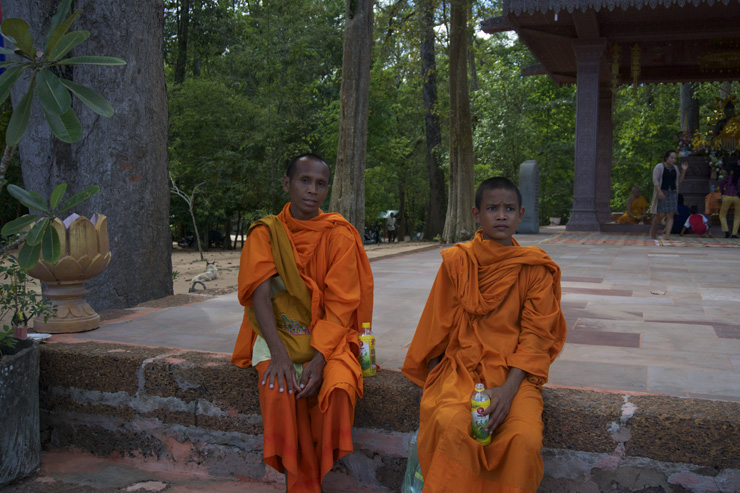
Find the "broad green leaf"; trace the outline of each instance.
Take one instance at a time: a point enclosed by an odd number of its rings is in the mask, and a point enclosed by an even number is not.
[[[57,8],[55,13],[52,18],[50,26],[50,34],[61,24],[63,19],[67,16],[71,9],[72,5],[72,0],[62,0]]]
[[[0,47],[0,52],[1,54],[10,55],[16,55],[16,54],[15,50],[10,49],[2,47]],[[10,63],[14,63],[16,62],[12,62]]]
[[[33,78],[26,93],[16,107],[13,112],[6,130],[6,144],[10,146],[16,146],[24,134],[27,128],[30,119],[31,109],[31,104],[33,100],[33,95],[35,82]]]
[[[43,210],[47,211],[49,210],[48,205],[47,206],[45,199],[37,192],[32,190],[27,192],[33,197],[36,202],[40,204],[44,204],[45,209]]]
[[[86,106],[99,115],[109,118],[115,113],[112,107],[105,99],[92,89],[65,79],[60,79],[62,83],[77,96]]]
[[[25,270],[29,270],[35,266],[38,262],[41,251],[41,244],[34,245],[30,245],[26,242],[21,248],[18,257],[18,265]]]
[[[4,62],[0,62],[0,67],[7,67],[20,64],[16,61],[6,61]]]
[[[66,182],[61,184],[57,185],[51,195],[50,200],[50,207],[52,211],[57,208],[63,197],[66,192],[67,186]]]
[[[71,96],[69,92],[61,82],[59,78],[48,69],[43,69],[37,73],[36,78],[37,85],[36,89],[39,100],[45,112],[61,115],[69,110],[71,106]]]
[[[0,74],[0,104],[2,104],[8,97],[10,93],[10,90],[26,67],[20,66],[16,66],[5,70],[1,76]]]
[[[16,46],[30,57],[35,58],[36,51],[34,47],[34,40],[30,33],[29,25],[23,19],[15,18],[10,18],[3,20],[0,26],[4,35],[8,36],[14,39]]]
[[[33,214],[35,215],[25,215],[9,222],[5,224],[0,232],[1,235],[5,237],[16,234],[21,231],[28,226],[38,220],[42,216]]]
[[[42,240],[42,255],[44,260],[50,264],[54,264],[58,262],[61,256],[61,248],[59,236],[55,228],[51,226],[47,228]]]
[[[62,209],[58,212],[61,214],[74,207],[93,196],[99,192],[99,186],[93,185],[76,194],[71,197],[63,204]]]
[[[45,118],[53,134],[60,140],[64,142],[71,143],[77,142],[82,136],[82,127],[78,118],[75,113],[73,108],[70,107],[66,112],[60,115],[54,114],[49,112],[43,107]]]
[[[34,194],[16,185],[10,184],[7,187],[8,193],[28,208],[43,211],[47,211],[47,206],[45,202],[38,194]]]
[[[47,228],[49,224],[49,219],[46,217],[36,223],[31,229],[26,239],[26,243],[34,246],[40,243]]]
[[[99,56],[80,56],[76,57],[72,57],[59,61],[56,65],[70,65],[83,64],[94,65],[117,66],[126,65],[126,61],[117,57]]]
[[[55,47],[54,50],[49,53],[49,60],[54,61],[58,60],[66,55],[74,48],[89,38],[90,34],[88,31],[74,31],[63,36],[59,41]]]
[[[47,40],[47,43],[45,51],[48,53],[54,50],[54,49],[63,36],[64,36],[71,25],[76,19],[83,10],[79,9],[75,12],[62,23],[53,28]]]

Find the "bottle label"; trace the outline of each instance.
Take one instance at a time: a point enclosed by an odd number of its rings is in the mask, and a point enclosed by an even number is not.
[[[486,399],[481,401],[471,400],[472,422],[471,421],[472,436],[484,445],[486,445],[491,442],[491,437],[485,429],[486,424],[488,423],[489,417],[482,414],[485,409],[490,406],[490,399]]]
[[[375,335],[363,335],[359,337],[360,353],[360,363],[363,375],[364,376],[373,376],[376,374],[375,353]]]

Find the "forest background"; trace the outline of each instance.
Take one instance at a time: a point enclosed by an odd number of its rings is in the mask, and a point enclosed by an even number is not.
[[[169,167],[175,185],[189,196],[194,191],[194,213],[203,239],[211,231],[238,231],[266,213],[278,213],[285,200],[279,181],[289,158],[304,151],[321,154],[333,168],[337,155],[345,0],[165,0],[164,50],[169,110]],[[440,123],[440,139],[433,152],[446,184],[449,167],[449,2],[430,0],[376,1],[372,55],[365,188],[365,225],[374,226],[386,209],[398,210],[405,235],[425,232],[427,240],[441,233],[441,225],[425,228],[430,198],[430,170],[426,156],[424,85],[430,74],[422,71],[421,48],[425,28],[433,27],[437,104],[432,108]],[[576,86],[557,87],[547,76],[522,76],[522,69],[537,62],[514,34],[486,35],[479,30],[480,21],[500,13],[500,2],[474,0],[469,11],[468,79],[470,91],[476,184],[489,176],[504,175],[517,182],[520,163],[535,158],[540,170],[540,224],[547,224],[549,217],[561,217],[566,222],[572,208]],[[680,84],[622,86],[615,95],[611,210],[621,210],[634,183],[649,197],[652,169],[667,149],[675,149],[680,125]],[[170,210],[173,239],[193,233],[188,204],[174,195]],[[719,84],[694,84],[693,91],[704,123],[720,93]],[[0,223],[23,214],[17,202],[6,194],[0,195]],[[9,167],[8,182],[22,185],[19,166]],[[431,208],[446,208],[447,200],[438,196]],[[0,127],[8,122],[9,101],[0,117]],[[422,16],[425,4],[434,15]],[[737,94],[737,82],[730,92]]]

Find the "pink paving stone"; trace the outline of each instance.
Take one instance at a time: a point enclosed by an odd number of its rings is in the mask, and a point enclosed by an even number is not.
[[[730,326],[714,325],[715,332],[719,338],[730,339],[740,339],[740,327],[736,326]]]
[[[602,278],[593,277],[571,276],[561,276],[561,282],[571,282],[594,283],[599,283],[604,282]]]
[[[562,293],[589,294],[607,296],[623,296],[630,297],[634,294],[632,290],[607,289],[589,288],[566,287],[562,288]]]
[[[584,330],[580,329],[568,332],[566,341],[567,343],[576,344],[593,345],[619,347],[640,348],[640,334],[595,330]]]

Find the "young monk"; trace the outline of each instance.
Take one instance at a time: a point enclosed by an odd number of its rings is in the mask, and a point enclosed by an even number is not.
[[[242,251],[238,281],[239,302],[247,308],[231,360],[240,367],[254,366],[258,373],[260,404],[264,430],[264,462],[285,474],[289,493],[320,492],[322,480],[335,461],[353,450],[351,431],[356,399],[362,396],[362,376],[359,361],[358,336],[362,322],[372,322],[373,278],[367,257],[356,229],[338,213],[322,213],[320,207],[329,191],[330,169],[319,156],[308,154],[292,159],[281,182],[290,199],[279,215],[263,218],[252,225]]]
[[[564,345],[566,326],[560,307],[560,269],[539,247],[522,247],[512,238],[524,214],[519,190],[509,179],[498,177],[486,180],[477,189],[473,214],[480,227],[473,240],[442,251],[443,260],[409,349],[402,369],[407,378],[424,387],[421,403],[418,453],[424,480],[424,492],[536,492],[543,475],[543,464],[540,454],[542,443],[542,385],[547,381],[549,366]],[[471,398],[476,383],[483,383],[492,404],[482,412],[490,418],[486,428],[493,441],[485,447],[471,437]]]

